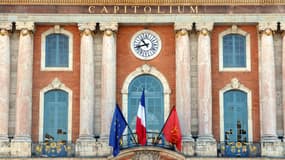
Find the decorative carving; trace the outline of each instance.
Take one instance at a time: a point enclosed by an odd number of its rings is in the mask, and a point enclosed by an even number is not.
[[[212,22],[199,22],[201,23],[196,23],[196,25],[195,25],[197,30],[200,31],[207,30],[207,32],[211,31],[213,29],[214,23]]]
[[[186,29],[182,29],[178,31],[177,32],[177,36],[184,36],[188,34],[188,31]]]
[[[16,29],[19,30],[24,30],[25,29],[29,31],[34,31],[34,22],[16,22]]]
[[[238,89],[240,87],[240,83],[238,79],[237,78],[233,78],[231,81],[231,87],[234,89]]]
[[[82,24],[78,24],[78,27],[80,31],[90,30],[91,31],[95,31],[96,25],[96,23],[80,23]]]
[[[158,160],[160,159],[160,155],[159,152],[153,151],[138,151],[132,159],[135,160]]]
[[[7,31],[10,30],[12,30],[12,23],[6,22],[8,23],[0,23],[0,29],[3,29]]]
[[[184,30],[188,31],[186,30],[192,30],[192,23],[175,23],[174,27],[175,31]]]
[[[54,28],[54,33],[60,33],[61,31],[60,32],[60,28],[61,30],[60,25],[55,25]]]
[[[237,33],[238,32],[238,28],[237,25],[232,25],[231,29],[232,31],[232,33]]]
[[[118,27],[118,23],[114,22],[108,22],[110,23],[105,22],[107,23],[100,23],[99,27],[100,25],[100,30],[103,31],[109,30],[112,31],[117,31]]]
[[[143,73],[147,73],[151,72],[152,67],[149,65],[147,64],[145,64],[141,66],[141,70]]]
[[[22,29],[24,30],[21,30],[21,35],[24,36],[28,35],[29,33],[30,32],[26,29]]]
[[[48,85],[49,89],[60,89],[66,86],[57,78],[56,78]]]
[[[8,35],[8,31],[5,29],[1,29],[0,31],[0,35],[3,36]]]
[[[268,35],[266,36],[272,35],[272,31],[278,30],[277,29],[277,22],[260,22],[258,28],[259,26],[259,30],[261,31],[261,33]]]
[[[113,31],[109,29],[108,29],[104,31],[104,33],[106,36],[110,36],[113,35]]]

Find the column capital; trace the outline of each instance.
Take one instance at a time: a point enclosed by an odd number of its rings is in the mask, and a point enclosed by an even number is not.
[[[0,23],[0,36],[8,35],[8,30],[12,30],[12,23],[8,22],[4,23]]]
[[[91,35],[91,32],[94,31],[95,31],[96,27],[96,23],[79,23],[78,26],[79,30],[85,35],[87,36]]]
[[[34,22],[16,22],[16,29],[19,30],[24,30],[25,29],[30,31],[34,31]]]
[[[273,33],[271,32],[277,30],[277,22],[259,22],[258,25],[258,27],[259,31],[263,34],[270,35]]]
[[[211,31],[212,31],[214,23],[212,22],[199,22],[201,23],[196,23],[196,28],[200,33],[201,34],[205,36],[210,34],[208,33]]]
[[[189,31],[187,30],[192,30],[192,23],[175,23],[174,25],[174,29],[175,31],[184,30]]]
[[[117,31],[118,29],[118,23],[116,22],[104,22],[99,24],[101,32],[102,31],[110,30],[113,31]]]
[[[29,34],[29,31],[32,31],[33,33],[34,29],[34,22],[16,22],[16,30],[21,30],[21,35],[25,36]]]

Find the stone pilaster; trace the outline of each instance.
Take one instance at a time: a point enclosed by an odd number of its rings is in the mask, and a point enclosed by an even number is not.
[[[104,32],[103,36],[102,49],[102,72],[101,79],[102,77],[101,84],[102,82],[101,89],[101,127],[100,140],[104,142],[108,143],[108,140],[109,134],[112,118],[113,113],[116,103],[116,39],[116,35],[115,35],[118,28],[118,24],[116,23],[100,23],[100,30]],[[105,154],[109,154],[111,153],[107,153]],[[106,151],[108,150],[103,150]]]
[[[273,31],[277,29],[277,23],[272,23],[262,22],[264,23],[259,23],[259,27],[261,39],[260,54],[260,66],[259,64],[260,71],[259,75],[260,79],[260,98],[261,120],[261,126],[262,156],[280,156],[283,152],[279,153],[280,149],[279,140],[277,139],[276,128],[276,88],[275,69],[274,52]]]
[[[77,139],[76,148],[76,155],[81,157],[88,156],[95,156],[93,150],[95,143],[93,127],[94,123],[94,96],[95,98],[94,91],[95,80],[94,77],[94,56],[93,37],[92,33],[95,29],[97,23],[92,23],[88,24],[79,24],[79,30],[83,32],[81,33],[80,56],[80,128],[79,139]]]
[[[10,43],[9,32],[12,28],[12,24],[10,23],[0,23],[0,75],[0,89],[1,87],[0,96],[0,147],[0,157],[6,157],[8,156],[10,151],[8,135],[8,129],[9,109],[9,97],[10,77]]]
[[[217,151],[216,142],[213,137],[212,128],[212,99],[211,66],[211,49],[210,32],[213,27],[213,23],[202,23],[201,24],[197,23],[195,28],[199,31],[198,42],[198,52],[197,57],[198,55],[198,114],[199,128],[198,132],[199,136],[196,143],[196,152],[198,156],[217,156]]]
[[[176,37],[176,98],[176,107],[182,131],[182,142],[183,140],[182,152],[187,155],[194,155],[194,141],[191,134],[191,88],[190,83],[191,85],[190,66],[190,43],[188,30],[192,30],[192,24],[179,24],[175,23]]]
[[[34,29],[34,22],[16,22],[16,30],[20,30],[19,47],[18,57],[17,76],[16,102],[16,124],[15,137],[11,145],[11,155],[15,157],[27,157],[31,156],[31,142],[32,108],[32,89],[33,57],[33,39],[32,32]]]

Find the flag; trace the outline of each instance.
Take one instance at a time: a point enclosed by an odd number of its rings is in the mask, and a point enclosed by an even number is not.
[[[174,107],[171,112],[167,120],[163,129],[163,133],[166,140],[170,143],[177,146],[176,147],[180,152],[181,150],[181,144],[182,138],[181,131],[179,123],[179,120],[177,115],[176,108]]]
[[[122,114],[118,105],[117,104],[114,113],[110,130],[109,139],[109,145],[113,147],[113,155],[114,157],[118,155],[120,151],[120,139],[127,125],[127,123],[125,119]]]
[[[141,98],[139,103],[137,115],[136,120],[136,130],[138,141],[139,144],[144,145],[146,144],[146,128],[145,111],[146,113],[145,106],[145,99],[144,90],[143,90]]]

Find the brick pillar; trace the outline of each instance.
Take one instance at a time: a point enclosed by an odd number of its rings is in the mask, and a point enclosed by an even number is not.
[[[176,107],[182,131],[182,136],[183,146],[182,146],[184,154],[189,155],[193,155],[194,153],[194,141],[191,134],[191,88],[190,83],[191,85],[190,66],[190,43],[188,30],[192,30],[192,24],[177,24],[176,22],[175,27],[176,32],[177,30],[176,37]]]
[[[19,48],[18,55],[17,78],[16,101],[16,123],[15,138],[12,143],[12,148],[11,152],[12,156],[21,157],[27,157],[31,156],[31,138],[32,116],[32,85],[33,63],[33,39],[32,32],[34,29],[34,22],[16,22],[16,29],[20,31]]]
[[[202,24],[197,23],[195,28],[199,31],[198,42],[198,98],[198,114],[199,128],[198,132],[199,136],[196,145],[196,151],[197,155],[202,156],[217,156],[216,146],[216,142],[213,137],[212,126],[212,86],[211,79],[212,81],[211,74],[211,46],[210,35],[209,31],[211,31],[213,27],[213,23],[200,23]]]

